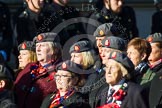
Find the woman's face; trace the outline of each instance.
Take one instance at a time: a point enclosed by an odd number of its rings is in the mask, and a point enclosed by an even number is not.
[[[162,50],[155,44],[157,43],[151,43],[151,46],[152,50],[148,59],[150,64],[152,65],[157,61],[162,58]]]
[[[77,64],[82,64],[83,60],[83,58],[82,53],[71,53],[71,61],[72,61]]]
[[[70,72],[62,70],[58,70],[56,74],[55,73],[55,77],[57,88],[60,92],[65,92],[73,88],[75,85],[77,81],[76,80],[71,74]]]
[[[19,63],[19,68],[24,68],[27,64],[31,62],[31,55],[29,51],[30,50],[20,50],[19,53],[20,53],[18,57]]]
[[[143,60],[145,59],[143,58],[144,56],[144,54],[140,54],[140,53],[137,49],[133,48],[135,47],[131,45],[131,47],[130,45],[127,49],[127,55],[133,63],[135,67]]]
[[[120,66],[117,64],[117,62],[111,59],[109,59],[106,64],[106,72],[105,76],[106,80],[107,83],[113,86],[114,85],[118,83],[122,78],[122,74]]]
[[[53,58],[53,53],[54,53],[52,48],[51,48],[49,44],[51,43],[47,42],[42,42],[40,43],[36,43],[36,51],[37,59],[38,61],[46,63],[52,60],[53,59],[52,56]]]

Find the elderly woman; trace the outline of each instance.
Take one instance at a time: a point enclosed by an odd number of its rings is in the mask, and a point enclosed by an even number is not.
[[[19,53],[18,59],[19,63],[18,70],[16,70],[16,74],[18,74],[21,70],[25,68],[26,65],[32,62],[36,62],[37,60],[35,49],[35,46],[33,42],[31,41],[26,41],[22,42],[18,47]]]
[[[53,79],[53,75],[55,74],[55,68],[58,63],[60,63],[61,59],[61,47],[59,41],[59,36],[55,33],[42,33],[35,37],[33,41],[35,42],[36,46],[36,50],[37,60],[39,60],[35,63],[31,63],[24,68],[18,75],[15,82],[14,83],[14,91],[16,95],[17,103],[18,107],[21,108],[25,108],[23,107],[30,108],[39,108],[45,96],[52,92],[56,89],[55,82]]]
[[[150,90],[149,99],[150,108],[162,108],[162,97],[161,93],[162,87],[162,79],[161,81],[162,77],[162,34],[160,33],[156,33],[152,34],[147,37],[147,41],[151,43],[150,44],[152,49],[152,51],[148,59],[149,59],[150,67],[150,68],[149,72],[155,74],[155,76],[151,75],[153,76],[151,82]]]
[[[134,66],[130,59],[123,53],[117,52],[111,52],[109,57],[107,61],[105,71],[106,71],[105,76],[106,80],[106,84],[96,90],[96,93],[91,94],[90,99],[90,101],[92,108],[133,108],[147,108],[144,100],[142,94],[142,90],[139,85],[136,84],[129,81],[130,75],[134,68]],[[91,101],[95,96],[95,102]]]
[[[76,93],[76,89],[82,85],[82,80],[79,74],[82,74],[83,72],[81,66],[69,60],[66,61],[61,63],[56,67],[57,73],[55,75],[55,79],[57,87],[57,91],[51,94],[45,98],[42,104],[41,108],[58,108],[62,107],[69,108],[87,108],[89,107],[85,103],[85,101],[82,96],[81,93],[77,92]]]
[[[139,38],[135,38],[131,40],[128,44],[127,51],[127,55],[133,63],[135,67],[135,71],[133,76],[133,80],[137,83],[141,84],[142,85],[148,82],[149,80],[150,82],[149,76],[144,75],[147,71],[149,68],[148,62],[148,58],[151,52],[151,47],[149,43],[148,41],[147,43],[147,40]]]

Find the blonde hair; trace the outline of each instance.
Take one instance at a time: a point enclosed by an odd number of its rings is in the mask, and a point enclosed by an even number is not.
[[[56,60],[61,57],[62,57],[62,48],[60,43],[56,42],[47,42],[47,43],[52,51],[53,51],[53,59]]]
[[[127,79],[130,79],[130,75],[127,69],[120,63],[114,60],[120,68],[122,73],[122,76]]]
[[[94,58],[93,51],[88,51],[84,52],[81,52],[83,59],[82,65],[84,69],[86,69],[91,66],[94,65]]]
[[[31,62],[36,62],[37,60],[36,52],[34,51],[30,51],[29,49],[30,58]]]

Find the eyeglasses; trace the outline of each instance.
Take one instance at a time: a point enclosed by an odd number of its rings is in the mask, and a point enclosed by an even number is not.
[[[59,75],[55,74],[54,78],[55,76],[55,79],[61,78],[62,77],[64,79],[68,78],[72,78],[74,76],[63,75]]]

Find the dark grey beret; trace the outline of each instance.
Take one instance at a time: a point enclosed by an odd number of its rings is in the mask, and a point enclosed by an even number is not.
[[[77,64],[70,60],[67,60],[61,63],[56,66],[56,71],[61,70],[72,72],[78,74],[89,74],[93,72],[95,72],[90,70],[95,70],[93,68],[88,70],[87,69],[83,69],[83,67],[79,64]]]
[[[158,42],[162,42],[162,34],[160,33],[156,33],[149,35],[146,39],[147,41],[151,43]]]
[[[18,47],[19,52],[21,50],[28,50],[35,51],[35,43],[34,45],[33,41],[26,41],[22,42]]]
[[[85,40],[83,41],[79,41],[73,44],[70,48],[69,53],[75,52],[78,53],[88,51],[92,49],[92,47],[90,41]]]
[[[111,28],[113,24],[111,23],[107,23],[100,25],[96,30],[93,35],[96,37],[110,36],[112,35]]]
[[[112,59],[122,64],[128,71],[130,74],[134,69],[134,65],[130,59],[129,59],[125,53],[123,53],[114,51],[110,53],[109,58],[110,59]]]
[[[50,32],[46,33],[42,33],[37,36],[33,39],[34,43],[47,42],[56,42],[60,43],[60,39],[58,35],[58,34]]]
[[[123,39],[119,37],[111,36],[110,37],[106,37],[101,41],[102,45],[102,47],[104,47],[116,49],[122,51],[124,51],[126,48],[126,41]]]

